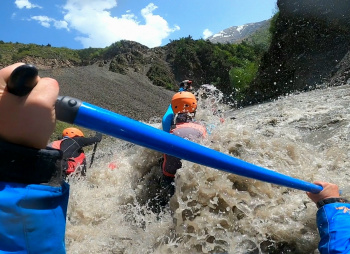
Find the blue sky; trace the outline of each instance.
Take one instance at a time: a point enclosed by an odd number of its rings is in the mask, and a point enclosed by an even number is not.
[[[138,42],[151,48],[168,44],[170,40],[174,40],[191,35],[193,39],[207,38],[209,35],[217,33],[227,28],[265,20],[271,18],[276,11],[276,0],[135,0],[0,0],[1,13],[0,18],[0,40],[7,42],[32,43],[42,45],[50,44],[54,47],[66,47],[72,49],[81,49],[90,47],[97,48],[103,48],[117,41],[124,39]]]

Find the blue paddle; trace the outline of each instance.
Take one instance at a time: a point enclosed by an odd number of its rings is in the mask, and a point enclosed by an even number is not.
[[[58,120],[73,124],[93,130],[155,150],[164,153],[178,157],[192,162],[242,176],[270,183],[319,194],[323,187],[279,173],[244,161],[198,144],[171,134],[129,118],[99,107],[68,96],[59,96],[56,103],[56,117]],[[18,83],[12,91],[21,90],[21,85]]]

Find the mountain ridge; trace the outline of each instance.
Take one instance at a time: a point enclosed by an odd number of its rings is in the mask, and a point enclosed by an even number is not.
[[[256,63],[259,59],[263,51],[260,49],[244,43],[235,45],[231,44],[214,44],[209,41],[199,40],[193,40],[190,36],[169,43],[165,46],[151,49],[141,44],[131,41],[121,41],[114,43],[108,47],[101,49],[70,50],[65,48],[55,48],[48,45],[43,45],[11,43],[4,43],[0,41],[0,54],[2,66],[20,61],[33,64],[39,69],[47,72],[55,78],[55,73],[69,73],[65,68],[81,67],[80,70],[84,67],[91,66],[98,68],[107,69],[111,72],[122,75],[126,75],[126,83],[130,82],[130,77],[137,76],[146,83],[165,88],[173,92],[178,90],[177,84],[183,80],[190,79],[194,81],[193,85],[196,89],[203,84],[214,84],[221,90],[228,95],[233,92],[233,88],[231,84],[230,71],[233,67],[241,68],[250,63]],[[84,78],[90,75],[88,71],[80,76]],[[111,73],[106,73],[105,76],[109,77]],[[95,80],[92,76],[86,83],[90,80]],[[61,69],[58,71],[51,71],[49,70]],[[80,89],[83,94],[85,89]],[[64,78],[62,75],[58,78]]]
[[[256,32],[261,28],[264,27],[269,24],[271,19],[267,19],[269,20],[264,20],[259,22],[249,23],[243,25],[237,26],[232,26],[221,31],[215,34],[214,34],[207,38],[210,41],[214,43],[239,43],[246,39],[250,36]]]
[[[348,25],[350,18],[349,0],[340,3],[334,0],[318,5],[309,0],[303,3],[296,1],[278,0],[278,6],[280,10],[271,20],[268,30],[272,37],[271,42],[262,47],[254,41],[248,44],[251,38],[262,30],[257,30],[238,44],[220,43],[213,43],[208,40],[194,40],[190,37],[172,41],[165,46],[150,49],[138,43],[129,41],[119,41],[103,49],[95,49],[91,48],[83,50],[55,49],[48,45],[36,46],[32,44],[26,45],[19,45],[15,43],[4,44],[0,40],[0,57],[2,65],[17,61],[37,64],[39,68],[55,78],[58,72],[64,73],[67,69],[79,67],[80,73],[76,83],[81,79],[86,86],[95,77],[90,77],[91,73],[99,73],[102,67],[105,78],[110,76],[112,80],[101,82],[108,84],[108,89],[100,89],[106,93],[114,89],[113,82],[122,87],[118,82],[122,84],[128,84],[141,82],[150,86],[153,93],[157,93],[159,88],[166,88],[168,95],[162,99],[162,107],[166,107],[170,101],[170,97],[177,89],[177,83],[185,79],[192,79],[196,89],[202,84],[213,84],[233,100],[241,100],[238,106],[244,106],[271,100],[295,91],[306,91],[317,88],[323,82],[329,81],[331,85],[340,85],[343,81],[348,82],[349,76],[349,48],[348,43],[350,35]],[[137,116],[138,121],[143,114],[149,117],[156,115],[161,116],[164,111],[155,113],[148,110],[154,105],[147,105],[145,110],[139,106],[136,110],[146,112]],[[80,95],[84,98],[94,97],[88,89],[80,89]],[[132,109],[133,101],[129,102],[127,108]],[[76,90],[65,90],[72,94],[76,94]],[[111,105],[110,109],[118,111],[115,105]],[[58,79],[64,79],[64,75],[58,75]],[[130,110],[123,109],[125,113],[130,114]],[[101,105],[107,102],[101,98]],[[69,80],[60,83],[68,84]],[[85,73],[81,70],[87,67]],[[95,68],[94,72],[88,68]],[[340,17],[337,13],[343,13]],[[123,104],[117,107],[123,108]],[[157,100],[152,98],[148,101]]]

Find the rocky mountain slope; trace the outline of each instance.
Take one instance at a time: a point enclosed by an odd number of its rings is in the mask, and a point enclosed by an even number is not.
[[[53,77],[58,80],[61,86],[61,95],[69,95],[136,119],[146,121],[154,117],[162,117],[170,102],[172,95],[178,90],[177,83],[185,79],[194,80],[193,86],[198,89],[200,85],[216,82],[219,88],[231,90],[229,72],[233,66],[241,66],[250,61],[257,61],[258,58],[253,46],[245,45],[214,44],[208,41],[201,40],[195,41],[190,36],[172,42],[165,46],[151,49],[138,43],[130,41],[119,41],[103,49],[97,49],[71,50],[63,48],[53,48],[49,46],[13,43],[5,44],[0,42],[1,65],[4,66],[15,61],[20,61],[33,64],[40,70],[40,75]]]
[[[109,65],[100,65],[97,63],[86,66],[79,66],[67,68],[63,68],[39,69],[39,75],[52,77],[58,80],[60,87],[60,95],[71,96],[87,102],[137,120],[148,121],[155,118],[159,120],[166,111],[172,98],[173,92],[162,87],[156,86],[144,75],[127,69],[125,74],[116,73],[109,70]]]
[[[350,0],[339,1],[335,0],[321,1],[303,0],[305,1],[289,0],[278,0],[279,15],[276,21],[274,34],[272,40],[268,53],[263,58],[257,79],[251,86],[249,91],[250,97],[247,103],[254,103],[269,100],[294,91],[306,91],[321,86],[328,85],[340,85],[349,82],[350,74],[349,50],[350,30]]]
[[[208,40],[214,43],[239,43],[248,38],[259,30],[268,27],[270,23],[270,20],[265,20],[263,21],[254,23],[250,23],[239,26],[233,26],[223,30],[209,37],[208,36]]]

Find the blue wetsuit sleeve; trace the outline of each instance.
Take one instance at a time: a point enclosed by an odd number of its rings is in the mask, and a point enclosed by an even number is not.
[[[172,109],[171,104],[170,104],[167,110],[162,119],[162,129],[167,132],[169,133],[170,132],[171,126],[174,116],[173,110]]]
[[[320,236],[319,248],[320,254],[341,253],[350,253],[350,204],[340,203],[333,203],[325,205],[318,210],[317,215],[317,224]]]

